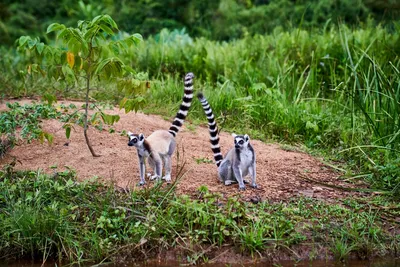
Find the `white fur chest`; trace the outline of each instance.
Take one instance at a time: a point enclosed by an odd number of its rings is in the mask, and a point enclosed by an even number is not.
[[[139,148],[137,148],[137,149],[139,156],[146,157],[150,156],[149,155],[149,152],[143,147]]]
[[[254,160],[254,156],[252,151],[248,149],[244,149],[246,150],[242,150],[240,154],[240,163],[241,169],[245,169],[252,164]]]

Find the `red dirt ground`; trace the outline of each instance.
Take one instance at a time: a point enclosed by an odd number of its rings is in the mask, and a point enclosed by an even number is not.
[[[279,144],[269,144],[256,140],[251,140],[257,156],[257,182],[260,189],[253,189],[248,186],[245,191],[239,192],[238,185],[224,186],[217,178],[217,169],[215,164],[204,162],[204,159],[213,159],[209,143],[209,135],[205,119],[203,127],[186,127],[191,123],[187,121],[177,136],[177,149],[173,158],[173,181],[179,165],[184,165],[183,170],[184,175],[177,186],[177,192],[183,194],[194,195],[201,185],[206,185],[210,191],[222,193],[225,197],[239,194],[245,201],[255,198],[263,200],[284,200],[297,195],[304,195],[329,201],[341,198],[350,193],[307,181],[304,177],[327,184],[352,187],[339,179],[339,174],[316,158],[302,152],[283,150]],[[67,141],[62,124],[56,120],[43,121],[44,130],[54,135],[54,141],[53,145],[43,144],[35,141],[30,144],[22,144],[11,150],[5,158],[0,161],[1,166],[8,163],[16,156],[17,161],[16,169],[42,169],[47,172],[54,172],[50,167],[56,165],[58,171],[64,170],[66,166],[75,169],[80,180],[98,176],[104,181],[112,182],[121,187],[139,189],[137,185],[139,180],[138,161],[137,153],[135,148],[127,146],[128,137],[118,134],[123,130],[135,132],[141,131],[147,136],[156,129],[168,129],[172,120],[166,121],[159,116],[131,112],[127,114],[122,110],[117,109],[105,111],[110,114],[118,114],[122,117],[119,122],[114,125],[116,133],[110,133],[106,130],[100,131],[90,127],[89,136],[95,151],[102,157],[92,157],[85,143],[82,128],[78,126],[72,131],[69,146],[64,145]],[[225,154],[233,145],[233,139],[229,133],[221,132],[220,137],[221,150]],[[146,186],[153,186],[153,182],[147,180]],[[5,105],[1,104],[0,111],[5,109]]]

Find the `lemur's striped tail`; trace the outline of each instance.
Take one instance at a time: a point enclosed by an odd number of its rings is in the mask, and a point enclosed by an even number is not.
[[[195,77],[193,73],[187,73],[185,77],[184,86],[184,94],[180,108],[176,115],[170,128],[169,129],[169,133],[171,133],[175,138],[180,128],[182,126],[185,119],[187,115],[192,102],[193,96],[193,78]]]
[[[219,167],[223,159],[223,157],[221,153],[219,142],[218,127],[215,120],[211,107],[208,102],[207,100],[202,93],[198,93],[197,97],[198,97],[201,103],[206,115],[207,116],[209,129],[210,137],[211,148],[214,154],[214,156],[215,164]]]

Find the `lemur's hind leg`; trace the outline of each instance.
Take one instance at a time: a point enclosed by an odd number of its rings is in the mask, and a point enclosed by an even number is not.
[[[159,154],[153,154],[149,160],[149,162],[155,173],[155,174],[150,177],[150,180],[159,179],[162,177],[162,165],[163,163],[161,157],[160,158]]]
[[[232,165],[230,160],[223,160],[221,164],[218,169],[219,178],[222,183],[223,181],[226,186],[227,186],[237,182],[236,181],[232,179],[233,175],[232,170],[231,164]]]
[[[175,150],[176,146],[176,141],[174,140],[170,143],[167,155],[163,156],[165,168],[165,176],[162,178],[165,179],[168,184],[171,180],[172,161],[171,158]]]
[[[171,175],[172,163],[171,156],[169,155],[167,155],[163,157],[163,159],[165,167],[165,176],[162,177],[162,179],[165,179],[167,183],[170,183],[171,181]]]
[[[148,163],[150,167],[150,171],[146,174],[147,178],[148,178],[152,180],[152,178],[150,177],[152,177],[156,174],[155,171],[156,167],[155,162],[152,158],[153,157],[149,157],[148,159]],[[151,173],[152,170],[154,174]]]

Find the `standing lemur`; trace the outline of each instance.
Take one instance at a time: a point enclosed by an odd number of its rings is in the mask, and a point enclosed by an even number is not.
[[[143,133],[135,134],[128,132],[129,138],[128,146],[136,146],[139,159],[140,177],[139,185],[145,185],[145,162],[146,158],[149,158],[149,164],[155,173],[154,175],[150,175],[150,180],[159,179],[164,178],[167,182],[171,182],[171,158],[176,146],[176,142],[175,138],[187,115],[193,98],[193,83],[194,73],[187,73],[185,77],[184,86],[184,94],[180,108],[175,117],[171,126],[168,131],[166,130],[156,130],[146,138]],[[162,178],[162,170],[163,160],[165,167],[165,176]]]
[[[215,162],[218,168],[218,173],[219,179],[227,185],[238,182],[240,190],[245,190],[245,182],[243,178],[248,174],[250,174],[252,181],[251,185],[253,188],[257,188],[256,179],[256,158],[254,150],[250,143],[250,139],[248,135],[239,135],[233,134],[235,147],[229,150],[225,157],[222,156],[219,143],[218,128],[211,108],[207,100],[202,93],[198,93],[197,97],[198,97],[207,116],[210,136],[211,148],[214,154]]]

